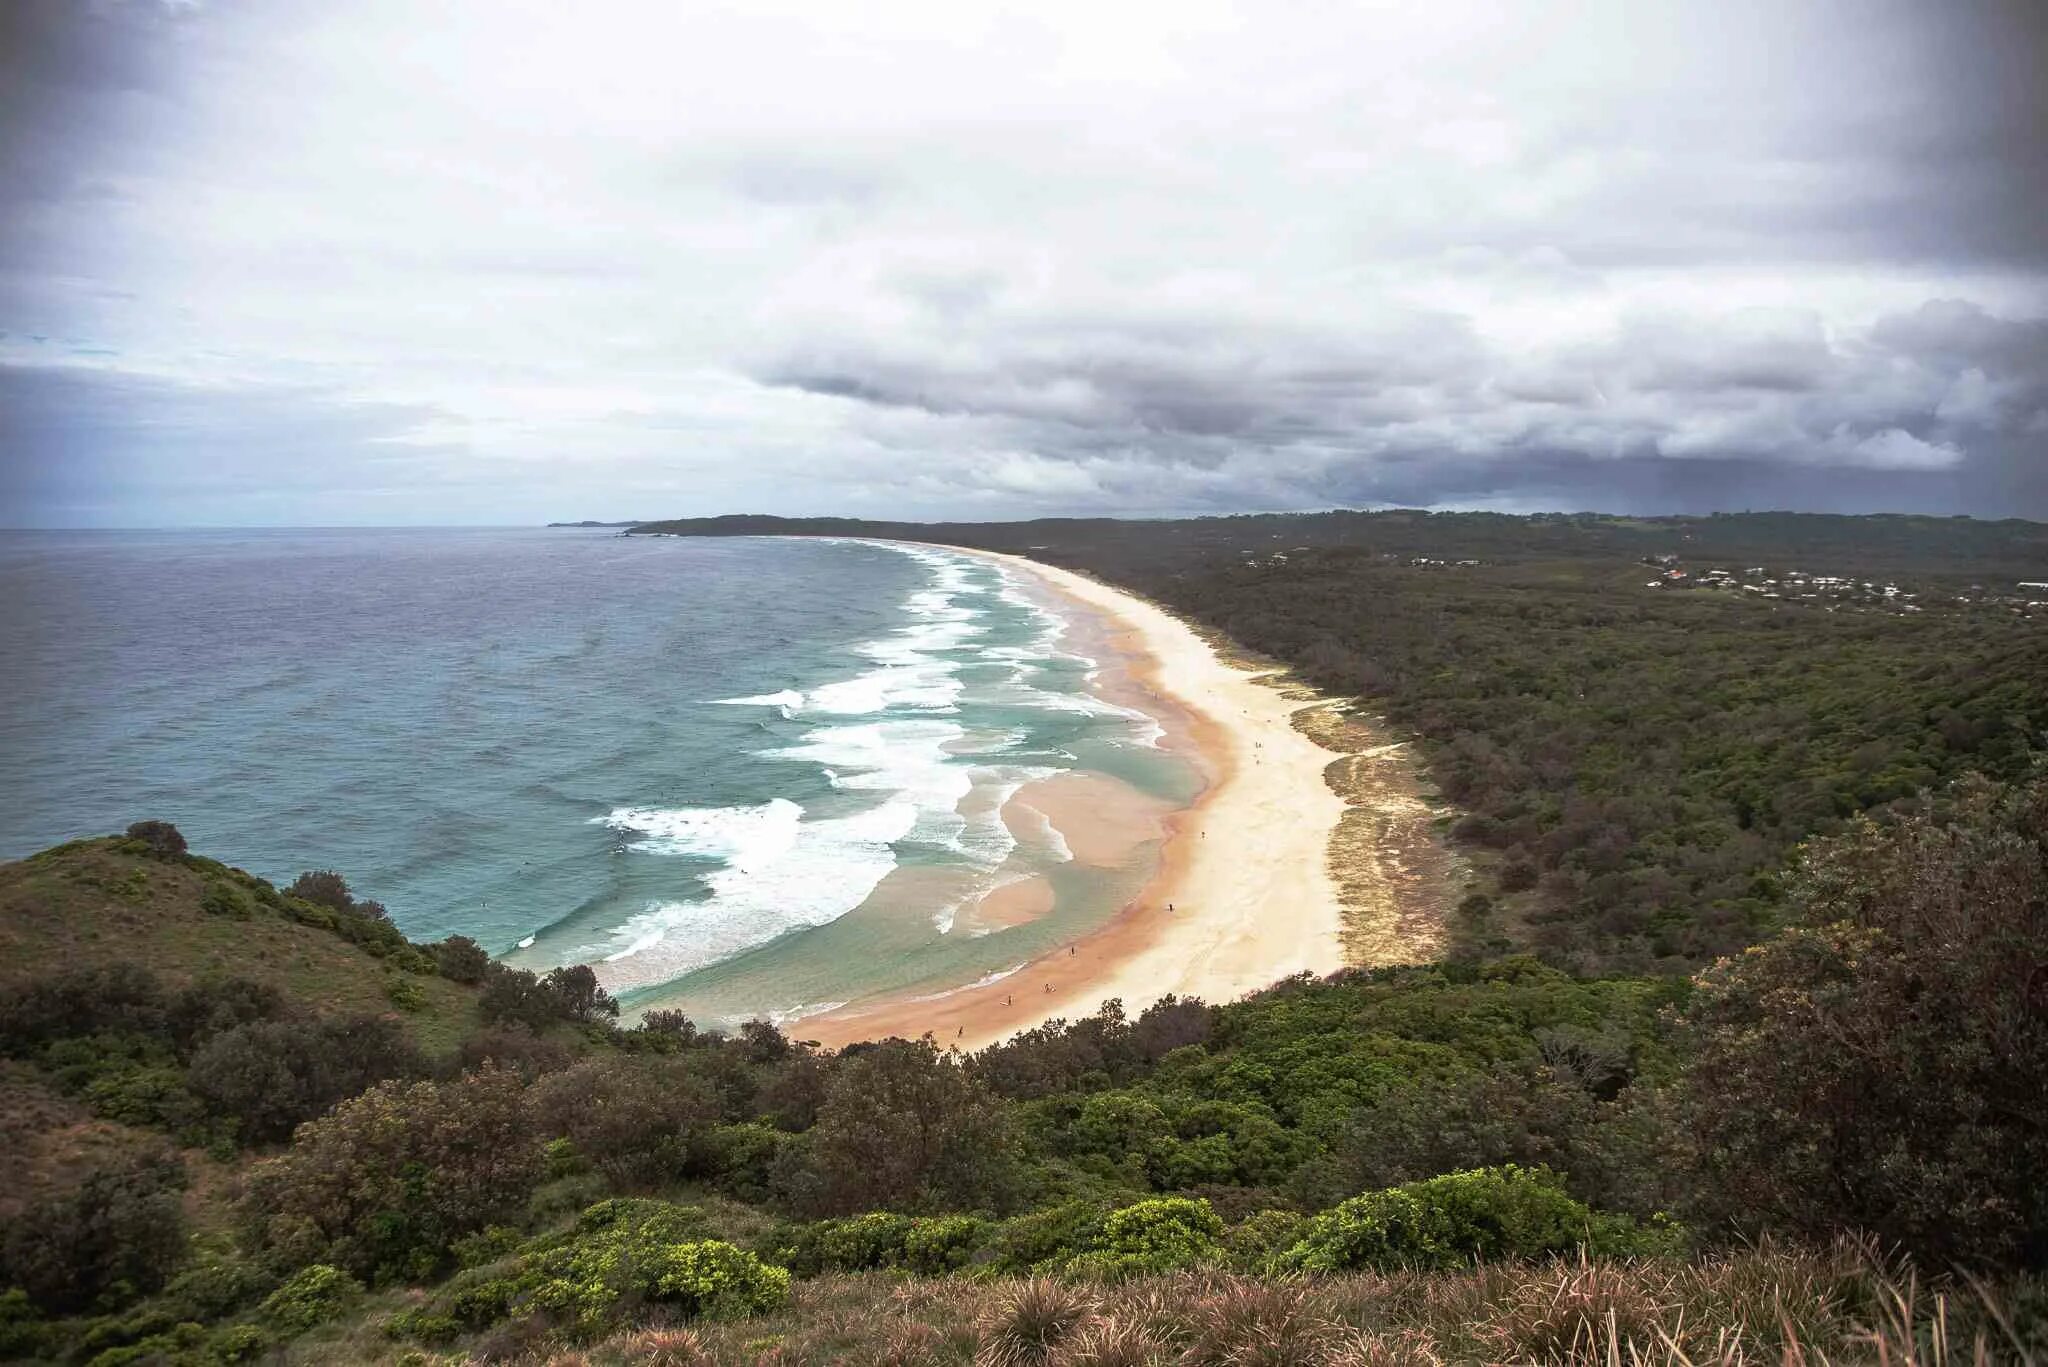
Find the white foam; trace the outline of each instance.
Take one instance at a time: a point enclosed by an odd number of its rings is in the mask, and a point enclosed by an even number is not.
[[[768,1020],[779,1028],[807,1017],[826,1013],[848,1005],[846,1001],[833,1002],[805,1003],[780,1011],[770,1011],[766,1013]]]
[[[609,988],[627,988],[665,981],[764,943],[790,931],[829,923],[859,905],[896,864],[892,845],[909,833],[919,814],[913,803],[894,799],[853,815],[805,822],[799,805],[780,798],[756,807],[701,809],[623,809],[602,820],[645,835],[631,847],[653,853],[691,854],[722,859],[722,866],[703,876],[709,895],[701,901],[654,903],[616,928],[591,957],[604,960],[599,975]]]
[[[957,987],[910,998],[913,1002],[930,1002],[944,999],[966,992],[991,986],[1017,973],[1027,966],[1027,962],[1020,962],[1008,968],[997,970],[987,974],[971,983]]]
[[[795,708],[802,704],[805,695],[795,690],[783,690],[775,693],[753,696],[713,700],[720,705],[754,705],[787,708]]]
[[[632,836],[627,847],[638,853],[712,860],[700,899],[652,902],[579,957],[602,961],[600,976],[614,990],[663,982],[760,945],[791,931],[825,924],[860,906],[895,866],[900,854],[922,850],[973,869],[982,896],[995,885],[1019,844],[1002,813],[1020,787],[1074,762],[1068,750],[1031,751],[1028,730],[968,730],[954,719],[969,701],[1126,720],[1131,740],[1159,730],[1152,718],[1094,695],[1037,688],[1029,676],[1050,659],[1092,668],[1094,662],[1057,649],[1069,629],[1065,618],[1027,595],[1012,572],[957,553],[916,546],[868,542],[917,561],[926,579],[901,602],[903,626],[851,650],[867,667],[816,687],[715,700],[723,705],[771,707],[787,719],[814,722],[795,742],[756,752],[761,759],[812,765],[838,793],[867,796],[874,805],[843,815],[839,796],[825,812],[809,812],[790,798],[726,807],[622,807],[597,820]],[[999,606],[1028,611],[1035,629],[1028,645],[987,645],[991,613]],[[1063,838],[1039,813],[1043,833],[1027,833],[1030,844],[1062,862],[1073,857]],[[963,669],[992,662],[1013,665],[1008,683],[967,685]],[[949,934],[962,901],[933,913],[934,928]],[[780,1019],[838,1005],[793,1008]]]

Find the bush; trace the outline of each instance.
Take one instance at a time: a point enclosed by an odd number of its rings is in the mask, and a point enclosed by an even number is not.
[[[776,1257],[798,1275],[811,1276],[831,1272],[855,1272],[895,1267],[903,1260],[907,1240],[915,1222],[908,1217],[879,1211],[858,1216],[817,1222],[792,1229],[776,1239]]]
[[[271,1337],[257,1325],[244,1323],[230,1326],[218,1332],[208,1345],[209,1351],[220,1361],[231,1364],[255,1361],[265,1355],[271,1347]]]
[[[1104,1204],[1086,1200],[1072,1200],[1011,1218],[994,1227],[982,1254],[995,1270],[1024,1273],[1056,1269],[1073,1256],[1096,1248],[1109,1208]]]
[[[1170,1197],[1142,1201],[1114,1211],[1104,1221],[1096,1250],[1073,1260],[1069,1268],[1087,1275],[1117,1277],[1168,1272],[1212,1261],[1221,1253],[1217,1240],[1224,1227],[1206,1200]]]
[[[656,1267],[649,1299],[673,1305],[684,1314],[733,1319],[781,1308],[788,1299],[790,1276],[786,1270],[766,1263],[723,1241],[707,1240],[668,1247]]]
[[[351,913],[355,910],[355,900],[344,876],[333,870],[303,871],[295,881],[284,889],[284,895],[340,912]]]
[[[1510,1165],[1450,1174],[1353,1198],[1307,1221],[1299,1240],[1278,1259],[1282,1269],[1293,1271],[1330,1272],[1358,1269],[1450,1269],[1473,1261],[1535,1256],[1566,1251],[1596,1242],[1603,1225],[1586,1207],[1566,1194],[1553,1173]]]
[[[259,1310],[261,1317],[288,1338],[337,1317],[362,1294],[362,1284],[336,1267],[324,1264],[314,1264],[301,1269],[264,1300]]]
[[[180,1318],[198,1321],[216,1321],[250,1304],[274,1289],[278,1279],[258,1264],[239,1257],[207,1256],[179,1273],[163,1288],[161,1302]]]
[[[187,853],[187,841],[173,824],[158,820],[144,820],[132,824],[127,828],[126,838],[142,843],[152,857],[167,860],[182,859]]]
[[[482,980],[491,962],[490,956],[477,941],[467,936],[455,935],[438,942],[429,947],[441,976],[458,983],[475,984]]]
[[[569,1138],[579,1155],[616,1182],[637,1185],[685,1175],[692,1135],[718,1123],[721,1113],[720,1100],[711,1085],[678,1060],[610,1056],[590,1059],[537,1080],[529,1092],[529,1106],[537,1129],[548,1135]]]
[[[785,1203],[804,1214],[831,1215],[888,1207],[907,1209],[1005,1204],[1014,1197],[1017,1180],[1012,1143],[1000,1109],[988,1093],[941,1056],[930,1041],[887,1040],[840,1058],[806,1145],[777,1166],[776,1184]]]
[[[615,1199],[589,1207],[566,1238],[520,1257],[510,1271],[500,1276],[457,1278],[437,1306],[393,1327],[398,1332],[426,1338],[446,1321],[475,1330],[540,1310],[579,1336],[594,1336],[637,1314],[643,1305],[658,1304],[684,1316],[738,1317],[780,1307],[788,1297],[789,1273],[721,1241],[701,1239],[705,1221],[698,1209],[649,1200]]]
[[[1249,1273],[1261,1273],[1269,1271],[1275,1259],[1299,1240],[1307,1218],[1295,1211],[1271,1209],[1257,1212],[1227,1230],[1222,1241],[1224,1260],[1232,1270]]]
[[[177,1189],[183,1185],[184,1172],[175,1159],[162,1158],[90,1171],[72,1190],[32,1203],[13,1217],[0,1237],[0,1283],[21,1288],[42,1310],[63,1314],[121,1305],[161,1288],[186,1253],[186,1224]]]
[[[973,1216],[954,1215],[915,1220],[903,1239],[902,1262],[906,1268],[921,1275],[938,1276],[961,1269],[968,1264],[988,1229],[986,1222]]]
[[[2048,1128],[2038,1122],[2048,1085],[2048,799],[2048,776],[2013,788],[1966,782],[1946,807],[1882,826],[1866,820],[1835,839],[1814,843],[1794,885],[1793,906],[1807,924],[1701,974],[1686,1017],[1697,1048],[1682,1085],[1687,1129],[1698,1145],[1699,1213],[1746,1228],[1770,1226],[1811,1237],[1857,1228],[1933,1260],[2042,1265],[2048,1254]]]
[[[567,1067],[575,1061],[575,1055],[567,1046],[534,1034],[530,1029],[516,1027],[488,1027],[467,1037],[459,1047],[455,1059],[457,1072],[473,1072],[489,1064],[516,1071],[529,1082],[541,1076]]]
[[[787,1137],[780,1131],[762,1122],[714,1126],[693,1133],[690,1143],[689,1172],[716,1182],[720,1188],[742,1199],[759,1200],[767,1197],[770,1177]]]
[[[132,962],[120,961],[105,965],[65,969],[45,977],[37,977],[0,995],[0,1049],[20,1057],[54,1041],[112,1031],[161,1038],[169,1009],[169,995],[153,972]]]
[[[374,1015],[255,1022],[217,1034],[197,1051],[187,1071],[187,1082],[213,1113],[233,1120],[244,1141],[273,1142],[287,1138],[297,1125],[322,1114],[337,1103],[389,1078],[415,1076],[424,1071],[424,1060],[395,1020]]]
[[[257,1165],[248,1178],[247,1208],[258,1241],[289,1263],[330,1262],[363,1279],[378,1282],[427,1276],[445,1261],[454,1240],[490,1225],[515,1217],[541,1178],[540,1148],[526,1116],[521,1084],[512,1072],[488,1069],[445,1084],[385,1082],[302,1127],[288,1153]]]

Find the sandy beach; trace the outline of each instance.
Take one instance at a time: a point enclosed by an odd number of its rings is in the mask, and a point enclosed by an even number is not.
[[[1103,926],[990,982],[947,991],[869,1001],[793,1023],[793,1034],[834,1046],[862,1039],[931,1034],[943,1045],[972,1050],[1054,1018],[1086,1015],[1114,997],[1132,1014],[1168,994],[1228,1002],[1297,972],[1331,972],[1345,964],[1343,900],[1329,869],[1329,846],[1348,805],[1325,781],[1335,755],[1296,727],[1296,712],[1323,704],[1271,686],[1265,674],[1227,664],[1192,628],[1152,603],[1071,572],[1018,557],[952,547],[1000,563],[1082,610],[1102,626],[1126,665],[1112,685],[1148,694],[1172,744],[1202,767],[1208,784],[1192,806],[1180,811],[1150,810],[1086,783],[1058,780],[1019,795],[1068,833],[1078,860],[1099,842],[1106,855],[1139,839],[1163,837],[1158,870],[1139,896]],[[993,920],[1030,915],[1043,904],[1043,891],[1022,885],[982,912]]]

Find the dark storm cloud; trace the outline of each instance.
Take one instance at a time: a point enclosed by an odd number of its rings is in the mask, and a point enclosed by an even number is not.
[[[758,372],[763,380],[881,408],[993,421],[1010,445],[1079,464],[1152,465],[1210,471],[1235,461],[1262,470],[1257,496],[1288,507],[1355,501],[1430,504],[1475,500],[1596,506],[1608,502],[1876,508],[1894,506],[2048,514],[2041,475],[2048,438],[2048,322],[2004,320],[1963,301],[1939,300],[1880,320],[1863,335],[1831,338],[1814,314],[1757,312],[1711,322],[1676,316],[1630,318],[1608,341],[1519,357],[1483,345],[1453,319],[1417,315],[1375,342],[1219,317],[1211,328],[1133,326],[1131,334],[1049,318],[1000,332],[982,322],[971,339],[941,332],[921,349],[851,343]],[[1193,486],[1188,497],[1205,506],[1234,489]],[[1112,504],[1122,492],[1113,473],[1101,490]]]
[[[170,92],[173,66],[165,49],[178,42],[183,7],[150,0],[83,2],[79,0],[10,0],[0,7],[0,226],[0,267],[53,245],[41,240],[34,211],[40,204],[109,201],[121,193],[104,178]]]

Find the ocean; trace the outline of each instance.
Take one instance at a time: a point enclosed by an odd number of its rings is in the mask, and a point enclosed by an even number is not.
[[[195,849],[284,883],[306,868],[335,868],[421,941],[461,932],[524,967],[590,962],[628,1005],[677,1005],[713,1025],[761,1014],[786,1021],[879,991],[922,991],[993,978],[1106,918],[1144,883],[1155,849],[1083,865],[1051,823],[1015,796],[1056,774],[1090,774],[1170,806],[1190,801],[1200,782],[1143,709],[1107,698],[1074,611],[1004,566],[941,549],[845,540],[647,538],[582,528],[0,533],[0,858],[153,817],[176,822]],[[1048,911],[1007,924],[965,916],[990,889],[1035,877],[1056,892]]]

